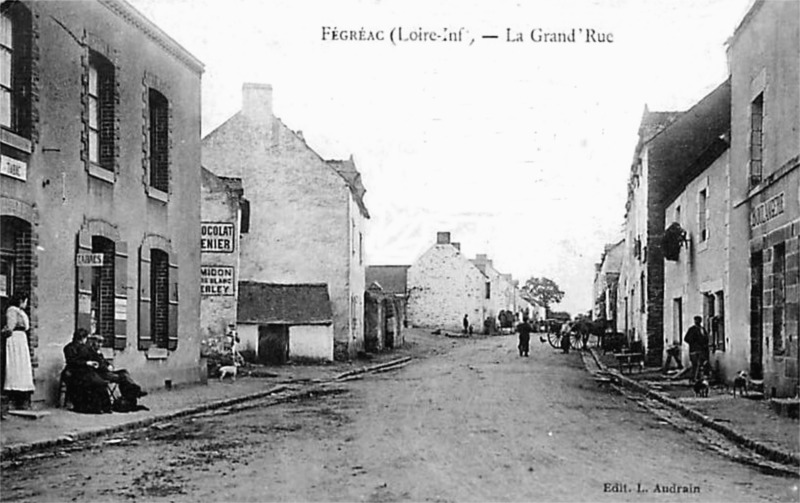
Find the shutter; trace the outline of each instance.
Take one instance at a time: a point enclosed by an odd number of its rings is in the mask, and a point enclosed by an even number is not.
[[[168,299],[168,335],[167,350],[176,350],[178,341],[178,324],[179,296],[178,265],[172,263],[175,257],[174,255],[170,255],[168,282],[169,286]]]
[[[139,350],[147,350],[152,344],[151,321],[151,288],[150,257],[150,246],[143,244],[140,248],[139,254],[138,295],[138,346]]]
[[[78,267],[76,258],[76,325],[76,329],[82,328],[87,330],[87,332],[91,332],[91,314],[93,273],[94,267]],[[81,253],[92,253],[92,237],[89,230],[84,230],[79,231],[77,238],[76,256]]]
[[[120,241],[115,243],[115,262],[114,266],[115,276],[114,329],[114,349],[124,350],[126,345],[127,329],[127,287],[128,283],[127,276],[128,248],[126,242]]]

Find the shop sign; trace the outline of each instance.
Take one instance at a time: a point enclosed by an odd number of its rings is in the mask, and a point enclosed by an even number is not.
[[[201,266],[201,295],[214,296],[234,296],[234,271],[232,266],[219,266],[213,265],[211,266]]]
[[[7,156],[0,156],[0,174],[4,175],[24,181],[27,179],[27,163]]]
[[[783,214],[785,210],[784,195],[782,191],[781,193],[771,198],[765,202],[756,206],[751,210],[750,217],[750,223],[752,229],[767,222]]]
[[[229,253],[234,251],[234,226],[232,223],[218,222],[203,222],[201,225],[201,252],[216,253]]]
[[[104,265],[104,253],[78,253],[76,256],[76,265],[79,267],[100,267]]]

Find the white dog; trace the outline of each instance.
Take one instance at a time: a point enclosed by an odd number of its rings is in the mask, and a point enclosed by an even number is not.
[[[223,366],[219,368],[220,377],[219,378],[221,382],[226,376],[231,376],[233,382],[236,380],[237,372],[238,365],[229,365]]]

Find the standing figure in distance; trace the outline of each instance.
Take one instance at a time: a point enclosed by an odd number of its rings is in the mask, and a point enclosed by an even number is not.
[[[706,331],[702,326],[702,316],[694,316],[694,325],[687,330],[684,340],[689,346],[689,353],[692,366],[692,379],[694,383],[699,379],[701,371],[707,360],[708,356],[708,349],[709,339]]]
[[[529,357],[529,348],[530,334],[532,330],[531,326],[530,326],[526,320],[517,325],[516,329],[519,334],[519,342],[518,347],[520,356]]]
[[[466,315],[465,313],[463,320],[463,333],[466,334],[468,333],[469,327],[470,326],[467,313]]]

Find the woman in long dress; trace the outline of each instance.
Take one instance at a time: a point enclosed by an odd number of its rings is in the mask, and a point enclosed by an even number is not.
[[[28,301],[27,295],[21,294],[15,294],[10,300],[10,305],[6,312],[6,323],[4,330],[9,336],[5,339],[6,361],[6,369],[4,390],[9,394],[17,409],[29,408],[31,396],[34,390],[33,375],[27,334],[30,327],[30,321],[25,311]]]

